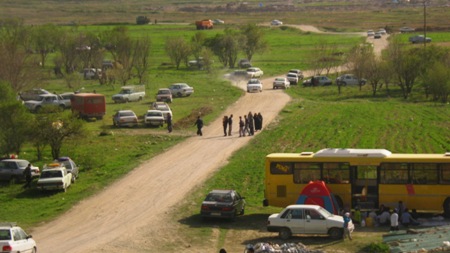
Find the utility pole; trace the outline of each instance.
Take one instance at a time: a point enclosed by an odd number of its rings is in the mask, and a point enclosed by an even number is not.
[[[423,0],[423,9],[424,7],[423,11],[424,15],[423,13],[424,17],[424,49],[426,49],[426,43],[427,45],[426,38],[426,33],[427,29],[426,22],[426,9],[427,1],[429,0]]]

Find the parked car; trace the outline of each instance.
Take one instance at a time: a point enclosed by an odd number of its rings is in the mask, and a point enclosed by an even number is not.
[[[62,110],[66,109],[71,107],[71,103],[70,100],[66,100],[61,97],[61,96],[54,94],[40,94],[38,100],[28,100],[24,102],[25,107],[31,111],[32,112],[38,112],[44,107],[52,107],[59,108]]]
[[[214,19],[213,22],[213,24],[217,24],[215,25],[220,24],[224,24],[225,22],[223,20],[219,19]]]
[[[19,182],[25,180],[24,170],[30,163],[29,161],[21,159],[2,159],[4,160],[0,160],[0,180],[4,180],[13,182]],[[40,176],[40,171],[39,167],[33,166],[31,166],[31,172],[32,178],[36,178]]]
[[[116,103],[125,103],[135,101],[140,101],[144,98],[146,94],[145,89],[145,85],[129,85],[127,86],[123,86],[121,87],[121,91],[119,93],[112,96],[112,100]]]
[[[332,85],[332,80],[325,76],[315,76],[311,78],[306,80],[303,82],[303,86],[307,87],[310,86],[325,86]]]
[[[156,110],[161,111],[163,115],[165,121],[167,121],[167,120],[169,113],[172,117],[173,116],[172,112],[168,104],[164,102],[154,102],[152,105],[153,109]]]
[[[177,83],[170,85],[169,88],[173,96],[181,97],[184,96],[189,96],[194,93],[194,88],[185,83]]]
[[[297,74],[297,75],[299,79],[303,79],[304,77],[304,76],[301,70],[299,69],[290,69],[288,73],[293,73]]]
[[[291,73],[289,72],[286,76],[286,77],[289,81],[291,85],[297,85],[298,83],[298,79],[299,81],[298,75],[295,73]]]
[[[100,68],[84,68],[82,72],[83,77],[85,80],[98,79],[101,77],[102,71]]]
[[[20,98],[24,101],[33,100],[38,100],[40,99],[40,95],[45,94],[52,94],[52,93],[44,89],[38,88],[30,90],[29,90],[22,92],[19,93]]]
[[[251,78],[247,83],[247,92],[262,92],[262,84],[260,80],[255,78]]]
[[[278,232],[281,239],[286,239],[290,238],[292,234],[327,234],[334,239],[341,239],[343,235],[343,227],[344,221],[342,216],[332,214],[325,209],[318,205],[311,205],[290,205],[280,212],[269,216],[267,223],[267,230],[270,232]],[[354,225],[350,221],[349,229],[353,231]]]
[[[163,112],[159,110],[148,110],[144,115],[144,125],[149,126],[155,126],[162,127],[165,121],[165,117],[163,116]]]
[[[429,43],[433,40],[429,37],[425,37],[424,35],[417,35],[415,36],[411,36],[409,39],[410,42],[414,44],[417,43]]]
[[[247,59],[242,59],[240,60],[239,60],[238,64],[239,68],[248,68],[252,67],[252,66],[251,62]]]
[[[382,34],[378,32],[377,31],[374,35],[374,39],[380,39],[382,36]]]
[[[158,90],[156,97],[156,101],[162,101],[167,103],[171,103],[173,99],[172,94],[170,90],[171,89],[166,88],[162,88]]]
[[[358,78],[352,74],[345,74],[336,78],[336,84],[339,85],[343,86],[350,85],[365,85],[367,81],[365,81],[367,80],[362,78],[360,79]]]
[[[37,247],[36,243],[32,237],[32,236],[27,234],[24,230],[15,223],[7,222],[2,222],[0,225],[0,252],[22,252],[37,253]]]
[[[400,27],[400,32],[403,33],[414,32],[415,30],[415,28],[406,27],[402,27],[401,29]]]
[[[113,125],[117,127],[122,127],[126,126],[131,127],[136,127],[138,124],[138,119],[135,113],[131,110],[120,110],[116,112],[113,117]]]
[[[376,33],[372,30],[368,30],[367,32],[367,36],[369,37],[373,37],[375,34]]]
[[[247,74],[249,78],[260,78],[262,77],[264,73],[263,72],[260,68],[254,67],[252,67],[247,69]]]
[[[272,22],[271,20],[271,25],[276,26],[283,25],[283,22],[279,20],[273,20]]]
[[[69,157],[59,157],[53,162],[58,163],[60,163],[64,165],[68,172],[72,174],[72,183],[75,183],[79,176],[79,168],[73,160]]]
[[[71,186],[72,180],[73,175],[67,171],[66,167],[62,164],[58,163],[53,163],[48,165],[43,169],[41,174],[37,182],[37,188],[42,191],[47,190],[61,190],[65,192]]]
[[[273,89],[276,89],[281,88],[286,89],[290,87],[290,81],[285,77],[277,77],[273,82]]]
[[[211,190],[206,197],[202,203],[200,213],[201,217],[207,217],[228,218],[233,219],[239,215],[244,215],[246,202],[244,197],[240,196],[238,192],[234,190]]]
[[[387,31],[383,28],[379,28],[378,33],[380,33],[382,35],[386,35],[387,33]]]

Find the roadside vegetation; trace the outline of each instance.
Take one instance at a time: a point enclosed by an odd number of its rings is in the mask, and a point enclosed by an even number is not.
[[[42,42],[40,51],[30,55],[24,49],[31,44],[17,44],[17,38],[1,36],[0,60],[7,63],[0,71],[1,86],[0,108],[3,113],[0,123],[2,129],[0,147],[2,154],[19,153],[19,157],[29,160],[40,167],[53,160],[54,154],[48,139],[36,139],[37,118],[46,117],[41,114],[30,114],[14,99],[16,93],[32,87],[41,87],[57,93],[78,90],[105,94],[107,98],[107,113],[104,119],[93,122],[81,122],[82,126],[76,134],[71,134],[61,139],[60,155],[68,155],[81,166],[80,179],[65,193],[40,193],[35,188],[24,190],[20,184],[1,183],[0,188],[0,216],[4,220],[20,222],[22,227],[29,228],[54,218],[81,200],[101,190],[130,171],[141,162],[161,153],[194,133],[193,122],[199,112],[209,112],[203,116],[206,123],[215,119],[230,104],[244,93],[223,80],[223,74],[233,71],[235,66],[218,60],[213,49],[203,48],[182,58],[178,65],[167,53],[167,41],[176,40],[189,45],[201,33],[205,40],[223,37],[228,30],[220,28],[199,33],[190,26],[178,25],[156,26],[104,26],[39,27],[35,32],[50,39]],[[372,52],[361,47],[364,38],[356,36],[306,33],[287,27],[273,28],[260,28],[264,35],[264,45],[252,57],[252,63],[264,70],[266,76],[281,75],[291,68],[312,69],[323,74],[351,59],[353,66],[360,66],[358,72],[367,77],[372,73],[372,83],[361,87],[318,87],[304,88],[298,85],[287,91],[294,99],[282,112],[277,120],[268,126],[245,147],[231,158],[229,164],[219,170],[210,180],[190,194],[189,198],[174,213],[179,229],[184,232],[184,239],[192,243],[205,244],[218,225],[224,239],[228,233],[239,234],[239,230],[263,231],[267,215],[279,209],[262,207],[264,157],[271,152],[289,152],[316,151],[326,147],[385,148],[393,152],[418,153],[442,153],[450,150],[450,110],[448,106],[450,79],[448,75],[449,53],[448,48],[429,46],[425,49],[407,44],[405,34],[393,40],[392,54],[386,53],[383,59],[388,67],[381,73],[374,71],[374,66],[361,64],[370,60],[377,62]],[[139,127],[135,129],[116,129],[112,127],[111,115],[118,109],[133,109],[139,117],[148,109],[158,88],[163,88],[174,82],[186,82],[195,88],[195,94],[188,98],[175,99],[171,106],[174,113],[174,133],[168,136],[165,129]],[[74,39],[103,37],[103,42],[122,42],[136,50],[132,60],[112,46],[106,54],[86,55],[99,65],[104,58],[119,61],[124,65],[116,77],[116,83],[98,80],[80,80],[78,70],[67,64],[73,51],[52,50],[56,48],[69,49],[86,43]],[[235,188],[246,198],[248,205],[245,216],[232,223],[202,224],[198,215],[200,203],[207,192],[215,188]],[[337,245],[326,239],[307,238],[305,244],[328,250],[339,246],[350,252],[364,252],[371,243],[380,243],[380,232],[366,236],[356,234],[357,243],[342,243]],[[139,103],[115,104],[109,99],[124,84],[145,83],[148,97]],[[184,62],[200,58],[213,60],[207,69],[189,68]],[[415,58],[403,62],[410,67],[409,72],[402,72],[406,67],[388,75],[387,69],[393,69],[394,59],[401,62],[407,55]],[[448,33],[433,32],[429,34],[440,43],[450,42]],[[50,45],[55,35],[53,29],[67,36],[64,44]],[[51,122],[71,116],[69,111],[51,114]],[[54,68],[59,62],[63,77],[54,76]],[[235,59],[249,57],[244,52],[238,51]],[[139,59],[141,63],[137,68],[133,59]],[[237,34],[241,27],[231,27]],[[249,243],[269,238],[257,238]],[[24,46],[16,51],[14,45]],[[338,74],[329,74],[332,79]],[[426,55],[427,63],[422,64]],[[161,245],[166,248],[174,245]]]

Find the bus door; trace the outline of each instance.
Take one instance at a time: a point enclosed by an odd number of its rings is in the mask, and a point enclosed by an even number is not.
[[[372,209],[378,207],[378,179],[377,166],[367,165],[360,165],[356,166],[351,166],[352,195],[352,208],[355,208],[357,206],[362,209]]]

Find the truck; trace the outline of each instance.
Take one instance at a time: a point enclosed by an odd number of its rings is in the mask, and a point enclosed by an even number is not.
[[[80,118],[85,119],[94,118],[99,119],[103,119],[106,112],[106,107],[105,96],[101,94],[91,93],[79,93],[73,95],[71,99],[71,105],[72,113],[77,113]]]
[[[45,190],[61,190],[65,192],[72,182],[72,174],[68,172],[64,165],[57,163],[53,163],[44,167],[44,168],[37,182],[37,189],[44,191]]]
[[[30,111],[34,112],[38,112],[44,107],[50,107],[52,106],[61,108],[63,110],[71,107],[71,103],[70,100],[64,99],[60,96],[55,94],[40,94],[38,100],[29,100],[24,102],[24,104]]]
[[[213,29],[213,24],[212,20],[206,19],[198,21],[195,22],[195,23],[197,30]]]
[[[113,95],[112,100],[116,103],[125,103],[135,101],[141,101],[145,96],[145,86],[143,85],[131,85],[129,86],[122,86],[121,89],[120,93]]]
[[[426,37],[423,35],[415,35],[417,36],[413,36],[409,37],[409,41],[414,44],[417,43],[429,43],[433,40],[431,39],[432,38]]]

